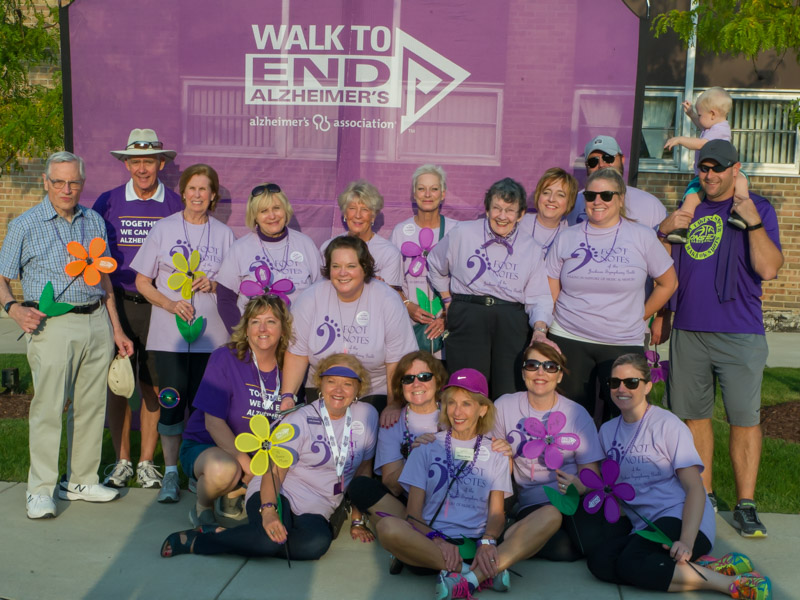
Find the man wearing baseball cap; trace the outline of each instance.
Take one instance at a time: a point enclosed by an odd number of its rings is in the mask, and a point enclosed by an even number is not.
[[[142,399],[140,412],[141,450],[136,473],[138,483],[145,488],[160,488],[162,476],[152,462],[159,434],[156,430],[159,416],[159,408],[153,360],[145,350],[149,325],[151,306],[135,287],[136,273],[130,269],[130,263],[155,222],[182,209],[181,196],[164,186],[157,176],[167,162],[174,159],[177,152],[166,149],[153,129],[133,129],[123,150],[111,151],[111,155],[123,162],[130,175],[128,182],[104,193],[98,198],[93,207],[105,220],[108,234],[109,250],[120,266],[111,276],[117,306],[124,331],[134,343],[133,367],[139,381]],[[127,399],[110,392],[108,398],[108,422],[116,454],[117,461],[103,483],[113,487],[125,487],[133,474],[130,447],[131,412]]]
[[[624,170],[625,158],[618,143],[612,136],[598,135],[587,143],[584,151],[586,172],[587,176],[603,168],[614,168],[624,177]],[[651,228],[658,226],[666,216],[666,208],[656,197],[649,193],[629,185],[626,186],[625,207],[627,217]],[[570,225],[586,221],[585,200],[582,189],[577,195],[575,207],[568,216],[568,221]]]
[[[727,140],[712,140],[703,146],[698,155],[699,182],[705,196],[693,216],[677,210],[661,223],[657,233],[664,240],[673,229],[688,228],[688,241],[685,245],[665,244],[672,253],[679,280],[678,289],[670,304],[675,313],[670,349],[671,365],[668,386],[668,404],[673,413],[684,419],[692,432],[696,448],[705,466],[702,476],[706,490],[715,505],[712,483],[712,468],[714,441],[711,421],[715,394],[715,379],[719,381],[730,430],[730,454],[736,486],[737,503],[733,516],[735,525],[744,537],[764,537],[767,531],[758,517],[754,497],[761,452],[760,406],[762,377],[767,355],[767,350],[761,302],[761,281],[776,278],[783,263],[776,212],[767,199],[748,192],[745,178],[736,179],[741,167],[736,148]],[[747,224],[745,231],[729,225],[727,218],[732,208]]]

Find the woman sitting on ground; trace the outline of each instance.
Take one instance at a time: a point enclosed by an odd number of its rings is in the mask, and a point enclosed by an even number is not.
[[[633,485],[635,495],[628,503],[634,511],[626,511],[636,531],[649,528],[639,515],[651,521],[673,541],[671,548],[637,535],[623,534],[609,537],[588,556],[588,568],[598,578],[605,581],[659,591],[680,592],[702,589],[715,590],[739,598],[765,600],[771,596],[770,580],[755,573],[750,559],[740,554],[728,554],[717,560],[704,555],[712,549],[715,533],[715,514],[703,486],[700,474],[703,466],[687,426],[669,411],[649,404],[646,396],[651,391],[650,370],[645,358],[638,354],[624,354],[613,362],[610,382],[611,396],[622,415],[602,425],[599,437],[609,459],[619,465],[615,484],[626,483]],[[604,481],[606,486],[614,484]]]
[[[216,523],[213,506],[216,498],[222,497],[221,512],[228,516],[241,511],[234,508],[241,500],[240,484],[251,481],[250,456],[235,449],[234,440],[237,435],[249,430],[249,419],[256,414],[263,414],[271,421],[278,417],[282,405],[278,394],[283,356],[291,337],[291,316],[284,302],[276,296],[258,296],[251,299],[245,307],[243,316],[234,330],[230,342],[212,353],[194,401],[195,410],[188,420],[180,449],[180,460],[185,472],[198,481],[196,503],[190,511],[190,520],[194,526]]]
[[[299,432],[296,438],[282,445],[296,452],[297,460],[287,469],[273,468],[262,477],[254,477],[248,487],[246,506],[249,521],[246,525],[226,530],[190,530],[171,534],[162,545],[161,556],[168,557],[186,553],[203,554],[231,553],[246,556],[287,556],[294,560],[316,560],[326,553],[334,537],[330,519],[344,499],[344,493],[354,476],[371,474],[377,436],[378,414],[370,404],[356,401],[360,393],[369,386],[367,372],[356,357],[348,354],[333,354],[319,362],[314,384],[321,391],[319,400],[304,406],[287,417],[285,422],[294,425]],[[357,509],[353,509],[351,535],[354,540],[370,541],[374,538],[365,526]],[[280,489],[280,497],[276,496],[275,489]],[[320,439],[328,447],[322,449]]]

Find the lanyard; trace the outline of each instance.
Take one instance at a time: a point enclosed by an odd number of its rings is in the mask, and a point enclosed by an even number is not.
[[[280,388],[280,370],[277,368],[276,377],[276,382],[275,387],[271,394],[268,395],[265,384],[261,375],[261,371],[259,367],[255,353],[251,351],[251,353],[258,378],[260,386],[260,394],[261,394],[263,410],[268,412],[272,410],[273,405],[278,399],[277,393]]]
[[[342,440],[340,445],[336,444],[335,434],[329,414],[322,399],[320,402],[320,413],[334,460],[336,467],[336,471],[337,477],[342,477],[347,459],[347,453],[350,442],[352,426],[352,415],[349,405],[346,411],[344,430]]]

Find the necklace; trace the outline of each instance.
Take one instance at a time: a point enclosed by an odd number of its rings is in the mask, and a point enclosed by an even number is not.
[[[268,259],[270,266],[274,271],[281,272],[285,270],[288,265],[289,248],[288,229],[287,227],[286,230],[284,255],[282,261],[276,261],[270,252],[266,249],[260,236],[256,233],[259,243],[264,254]]]
[[[207,220],[200,234],[199,240],[198,251],[202,241],[203,233],[207,231],[207,240],[205,253],[202,256],[199,264],[202,265],[206,258],[209,250],[210,242],[210,217],[207,217]],[[186,238],[186,242],[189,247],[190,255],[195,249],[190,239],[186,225],[186,219],[181,214],[183,228]]]
[[[589,222],[586,220],[584,227],[584,232],[586,248],[589,252],[589,255],[594,262],[599,263],[606,262],[612,254],[614,249],[622,222],[622,217],[617,226],[612,244],[605,257],[599,260],[596,257],[600,255],[600,251],[589,244],[588,229]]]
[[[639,434],[651,405],[648,405],[633,436],[627,446],[620,454],[618,462],[620,465],[624,458],[632,447]],[[623,419],[620,415],[617,425],[612,443],[612,449],[614,449],[616,445],[616,439]]]
[[[407,459],[416,436],[412,435],[410,432],[409,422],[408,418],[409,406],[405,406],[403,410],[404,431],[402,435],[403,440],[401,444],[400,451],[404,459]],[[437,410],[439,410],[439,404],[437,401]]]
[[[448,428],[445,438],[446,461],[449,478],[455,481],[456,485],[454,488],[455,490],[451,497],[455,498],[458,497],[458,486],[459,482],[469,475],[472,471],[479,455],[483,435],[478,435],[474,446],[472,459],[466,467],[457,471],[454,464],[454,453],[452,449],[452,428]]]
[[[255,352],[251,351],[254,366],[260,386],[260,392],[262,400],[262,407],[265,412],[272,412],[274,404],[278,399],[278,395],[277,393],[280,388],[280,372],[276,365],[276,379],[275,388],[271,390],[272,394],[268,395],[264,381],[262,377]]]
[[[547,243],[542,244],[543,254],[546,255],[556,236],[561,229],[561,222],[560,221],[555,230],[547,241]],[[532,237],[536,239],[535,233],[539,218],[535,217],[533,226]]]

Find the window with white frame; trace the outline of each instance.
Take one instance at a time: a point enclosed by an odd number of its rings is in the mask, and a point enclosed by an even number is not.
[[[797,128],[792,125],[788,110],[790,103],[800,95],[798,91],[749,90],[728,88],[733,100],[733,108],[728,117],[732,132],[732,141],[737,148],[744,168],[748,173],[784,175],[800,173],[800,139]],[[671,151],[663,148],[665,141],[674,135],[699,136],[700,132],[685,117],[681,105],[684,95],[683,89],[674,87],[647,86],[645,93],[639,161],[640,171],[692,171],[694,166],[694,152],[678,146]],[[694,95],[695,100],[705,89],[697,88]]]

